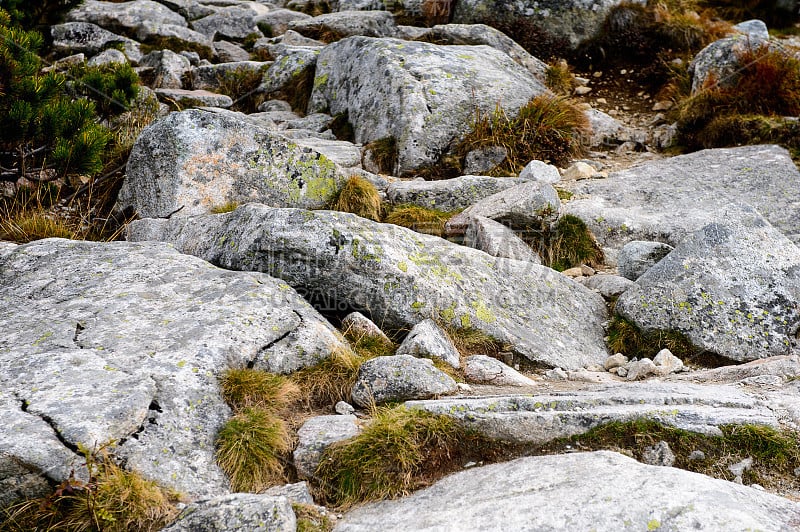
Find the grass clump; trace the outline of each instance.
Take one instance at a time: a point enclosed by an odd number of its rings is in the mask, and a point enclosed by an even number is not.
[[[377,408],[373,418],[358,436],[335,444],[326,449],[316,472],[320,490],[328,503],[340,506],[349,506],[361,502],[405,495],[462,466],[462,462],[471,450],[480,450],[482,442],[479,437],[463,428],[452,418],[402,406]]]
[[[371,142],[366,145],[364,149],[369,155],[382,174],[392,174],[397,164],[398,158],[398,148],[396,138],[389,136]]]
[[[70,226],[63,220],[53,216],[42,210],[24,210],[20,212],[14,212],[9,216],[0,218],[0,240],[7,240],[19,243],[25,243],[44,238],[59,238],[74,239],[79,236],[76,228]]]
[[[76,530],[98,532],[157,531],[174,519],[178,512],[175,506],[178,498],[176,494],[163,489],[153,482],[144,479],[135,472],[123,470],[105,450],[94,454],[84,450],[89,477],[87,482],[71,477],[62,483],[47,497],[25,501],[0,512],[2,519],[2,529],[10,532],[38,530]]]
[[[350,349],[337,349],[326,359],[314,366],[304,368],[292,374],[290,378],[304,391],[306,405],[313,407],[322,407],[332,405],[339,401],[349,401],[351,391],[356,381],[360,365],[368,359]]]
[[[320,511],[319,507],[313,505],[300,503],[292,503],[292,507],[296,517],[297,523],[296,532],[330,532],[333,530],[334,522],[328,515]]]
[[[796,135],[797,127],[794,121],[786,121],[783,117],[800,116],[800,60],[784,52],[764,46],[746,51],[739,55],[740,68],[734,80],[708,79],[701,91],[682,102],[677,111],[679,143],[689,150],[726,146],[754,142],[780,142],[793,149],[800,149],[800,141]]]
[[[292,446],[292,439],[286,421],[281,417],[300,398],[301,392],[295,383],[287,377],[260,370],[247,369],[229,369],[223,375],[220,382],[222,396],[234,411],[234,415],[223,427],[218,434],[215,442],[217,463],[227,473],[234,491],[260,492],[287,479],[284,465]]]
[[[651,331],[644,331],[630,321],[618,315],[614,315],[608,327],[608,345],[610,350],[615,353],[622,353],[629,357],[646,358],[652,358],[662,349],[668,349],[676,356],[685,361],[693,359],[697,354],[697,350],[684,335],[676,331],[655,330]]]
[[[766,487],[781,483],[781,478],[795,482],[794,469],[800,466],[800,434],[788,431],[780,431],[768,426],[756,425],[724,425],[720,427],[722,435],[707,435],[660,424],[656,421],[643,419],[624,422],[613,422],[596,427],[586,433],[558,441],[548,447],[558,448],[565,444],[584,450],[612,449],[629,451],[640,460],[645,449],[666,440],[676,457],[675,467],[733,481],[735,476],[726,467],[751,456],[754,461],[753,468],[745,473],[744,479],[747,484],[756,483]],[[706,455],[704,460],[689,460],[689,455],[698,449]]]
[[[236,412],[249,408],[257,408],[273,412],[279,412],[298,400],[300,396],[300,389],[287,377],[260,370],[250,369],[229,369],[224,374],[220,383],[222,395],[225,400]]]
[[[248,114],[256,112],[259,105],[265,100],[265,96],[263,92],[259,91],[265,69],[237,68],[219,74],[219,80],[220,86],[218,92],[226,95],[232,98],[233,102],[231,110],[242,112]]]
[[[401,204],[387,208],[387,213],[384,219],[384,222],[408,228],[420,233],[428,234],[438,236],[444,236],[444,227],[447,221],[454,216],[457,212],[448,212],[431,209],[411,204]]]
[[[548,65],[545,75],[545,85],[552,91],[557,94],[566,96],[572,94],[575,84],[575,80],[566,61],[561,60]]]
[[[337,211],[353,213],[361,217],[376,221],[380,221],[381,217],[381,199],[378,191],[373,184],[363,177],[353,175],[349,178],[339,192],[335,200],[332,201],[330,208]]]
[[[507,351],[509,346],[503,344],[482,331],[469,327],[454,327],[449,323],[440,318],[438,323],[447,334],[462,357],[465,357],[478,354],[483,354],[497,358],[501,352]]]
[[[231,212],[235,210],[239,207],[239,203],[235,201],[231,200],[223,204],[213,206],[209,211],[213,214],[221,214]]]
[[[535,159],[550,162],[558,166],[566,166],[572,158],[583,153],[584,147],[582,140],[590,131],[588,120],[583,112],[571,101],[565,98],[543,95],[535,98],[520,109],[516,117],[509,117],[499,106],[490,116],[477,112],[472,125],[472,130],[458,146],[455,151],[464,156],[472,150],[490,146],[503,146],[508,154],[506,160],[492,171],[495,175],[517,175],[528,162]]]
[[[540,256],[543,264],[560,272],[583,264],[597,268],[604,262],[604,255],[591,232],[584,222],[578,217],[571,215],[563,215],[552,226],[524,228],[519,234]]]
[[[232,490],[239,492],[259,492],[286,480],[283,463],[291,449],[292,441],[285,422],[268,411],[257,407],[247,407],[237,412],[224,426],[218,434],[215,442],[217,463],[230,478]]]

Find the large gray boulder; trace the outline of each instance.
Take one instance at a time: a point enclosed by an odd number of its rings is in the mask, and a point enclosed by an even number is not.
[[[277,9],[271,9],[268,13],[258,16],[256,19],[257,24],[266,25],[271,29],[272,36],[276,37],[285,33],[289,28],[289,23],[293,21],[306,20],[312,18],[310,15],[294,10],[279,8]]]
[[[435,367],[432,360],[427,358],[417,358],[411,355],[393,355],[376,357],[363,363],[359,369],[358,376],[351,393],[352,400],[357,405],[366,408],[376,405],[413,399],[426,399],[434,396],[451,394],[457,390],[457,384],[454,379]]]
[[[387,189],[387,198],[394,204],[400,204],[409,203],[423,207],[445,211],[450,211],[466,208],[480,200],[506,189],[519,185],[522,181],[516,178],[512,178],[465,175],[456,178],[432,181],[414,180],[392,182]]]
[[[228,269],[267,271],[322,299],[326,304],[368,309],[374,321],[390,329],[409,328],[427,318],[439,318],[453,326],[474,328],[510,346],[514,352],[540,364],[576,369],[592,363],[602,363],[606,357],[602,325],[607,310],[601,297],[547,267],[501,258],[390,224],[380,224],[346,213],[273,208],[250,203],[227,215],[137,221],[130,225],[128,237],[133,240],[161,240],[171,242],[183,252],[194,254]]]
[[[119,209],[133,208],[143,217],[184,216],[209,212],[213,207],[232,202],[258,201],[277,206],[319,208],[325,206],[336,193],[345,177],[332,161],[308,148],[302,148],[274,133],[227,115],[196,110],[191,110],[173,114],[148,126],[137,139],[129,158],[125,180],[119,194],[117,205]]]
[[[631,240],[660,241],[675,246],[689,234],[712,221],[714,211],[731,203],[750,203],[773,225],[796,243],[800,242],[800,172],[785,149],[771,144],[733,148],[712,149],[645,163],[620,171],[611,173],[607,179],[579,181],[572,185],[573,199],[563,206],[563,212],[582,218],[604,248],[607,260],[614,262],[618,249]]]
[[[68,12],[65,19],[70,22],[89,22],[114,32],[126,34],[133,36],[140,27],[146,24],[167,24],[186,27],[188,24],[184,17],[160,3],[153,0],[135,0],[123,2],[110,2],[95,0],[85,0],[81,5]]]
[[[57,483],[67,478],[80,444],[89,449],[116,440],[115,454],[126,461],[126,467],[191,497],[225,494],[229,483],[214,461],[214,437],[231,413],[220,394],[217,380],[225,369],[250,366],[285,373],[320,362],[336,349],[347,349],[340,335],[288,285],[261,273],[227,272],[161,243],[97,243],[50,239],[6,249],[0,255],[0,385],[0,416],[5,430],[0,431],[0,486],[12,478],[32,487],[40,477]]]
[[[427,530],[468,532],[472,531],[503,530],[526,532],[565,530],[593,530],[599,532],[619,532],[709,530],[739,532],[754,530],[788,531],[796,529],[800,520],[800,505],[790,500],[745,486],[678,469],[641,464],[633,459],[611,451],[520,458],[514,461],[471,469],[448,476],[428,488],[401,499],[368,504],[347,513],[335,528],[335,532],[351,532]]]
[[[361,428],[357,418],[353,415],[325,415],[310,418],[298,429],[298,442],[293,454],[293,459],[299,478],[313,479],[317,468],[321,461],[322,456],[325,450],[334,443],[352,438],[360,433]]]
[[[295,20],[288,23],[288,28],[300,34],[310,38],[323,40],[329,42],[352,36],[381,37],[395,37],[397,30],[393,15],[386,11],[341,11],[317,16],[309,19]]]
[[[131,61],[138,62],[142,56],[139,43],[133,40],[109,31],[89,22],[66,22],[68,23],[53,25],[50,30],[53,43],[53,50],[58,54],[62,55],[66,54],[83,53],[90,55],[96,54],[113,45],[122,45],[126,56]]]
[[[639,278],[634,286],[625,292],[617,301],[616,311],[646,331],[665,330],[680,332],[699,350],[740,362],[789,353],[796,345],[796,337],[800,323],[800,249],[751,208],[732,207],[716,213],[718,221],[705,226],[688,237],[668,255]]]
[[[597,426],[611,422],[624,422],[639,419],[650,419],[685,430],[721,436],[720,426],[728,424],[753,424],[777,427],[779,422],[775,413],[757,398],[733,386],[705,386],[683,383],[664,383],[656,381],[605,384],[582,391],[482,397],[461,397],[419,401],[406,401],[406,406],[452,417],[491,439],[519,443],[543,444],[556,439],[582,434]]]
[[[254,532],[284,532],[296,530],[296,517],[290,501],[285,497],[262,494],[236,493],[213,498],[187,505],[174,523],[162,530],[162,532],[228,532],[243,531]]]
[[[545,86],[526,69],[515,62],[506,54],[488,46],[444,46],[385,38],[351,37],[327,46],[318,58],[314,87],[309,106],[309,112],[327,112],[332,115],[346,112],[353,127],[356,142],[366,143],[388,137],[396,138],[398,153],[396,173],[401,174],[436,162],[452,143],[465,135],[476,112],[487,114],[494,111],[499,103],[511,117],[532,98],[546,92]]]

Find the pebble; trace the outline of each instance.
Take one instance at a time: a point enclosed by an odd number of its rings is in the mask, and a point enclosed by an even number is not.
[[[580,96],[586,95],[592,91],[592,87],[580,86],[574,89],[574,94]]]
[[[355,411],[355,407],[344,401],[340,401],[336,403],[334,408],[337,414],[344,415],[352,415]]]
[[[604,369],[609,370],[623,366],[629,361],[628,357],[621,353],[617,353],[608,357],[604,363]]]
[[[598,71],[593,73],[593,77],[598,78],[602,77],[603,73],[600,71]]]
[[[705,453],[703,451],[699,450],[693,450],[688,457],[689,462],[690,461],[702,461],[706,459]]]
[[[604,98],[597,98],[596,101],[597,105],[598,104],[604,105],[607,104],[607,100]]]

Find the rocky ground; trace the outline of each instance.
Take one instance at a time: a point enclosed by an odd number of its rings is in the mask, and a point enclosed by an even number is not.
[[[50,30],[61,61],[130,61],[149,86],[142,97],[158,97],[161,116],[135,141],[115,210],[139,214],[118,243],[46,239],[23,245],[0,243],[0,508],[43,495],[83,471],[83,451],[114,442],[113,456],[122,467],[181,494],[180,515],[163,530],[308,530],[298,505],[322,503],[318,470],[325,449],[365,431],[375,405],[396,404],[454,419],[480,437],[505,446],[502,463],[464,463],[457,472],[401,498],[327,510],[335,530],[800,530],[800,450],[776,466],[751,448],[700,449],[641,434],[641,449],[617,440],[595,443],[590,431],[615,423],[647,422],[724,442],[756,426],[795,440],[800,431],[800,171],[788,150],[776,145],[739,146],[675,155],[662,152],[673,134],[658,97],[620,69],[580,71],[576,95],[593,127],[585,153],[561,168],[534,161],[518,175],[490,177],[492,150],[476,150],[466,175],[441,181],[412,180],[468,131],[475,112],[491,113],[499,101],[509,115],[548,91],[545,64],[497,30],[470,22],[479,1],[406,3],[387,12],[382,2],[335,1],[329,14],[311,17],[312,3],[190,0],[87,1]],[[288,466],[293,482],[257,494],[236,492],[216,456],[217,435],[235,412],[219,390],[224,371],[242,367],[290,376],[356,347],[346,333],[353,322],[395,342],[392,353],[363,362],[347,403],[320,405],[303,413]],[[354,174],[367,179],[387,202],[464,211],[447,221],[444,238],[326,208]],[[584,221],[604,259],[558,273],[528,243],[525,228],[552,226],[569,214]],[[710,46],[715,60],[698,61],[695,77],[729,68],[737,41],[770,39],[762,23],[750,23]],[[597,2],[597,10],[575,25],[577,9],[552,12],[553,27],[575,46],[596,30],[613,2]],[[458,331],[478,334],[492,345],[466,353],[458,351]],[[381,167],[375,143],[392,136],[397,147],[391,168]],[[440,15],[446,7],[445,23],[431,28],[407,23]],[[351,137],[335,131],[334,117],[350,121]]]

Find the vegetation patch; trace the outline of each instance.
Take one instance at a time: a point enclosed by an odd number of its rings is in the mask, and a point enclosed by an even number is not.
[[[589,229],[581,219],[573,215],[563,215],[551,226],[525,228],[519,232],[520,236],[537,252],[542,259],[542,263],[560,272],[583,264],[597,268],[604,263],[604,255],[600,247]]]
[[[448,220],[458,213],[457,211],[449,212],[426,208],[411,204],[401,204],[393,206],[386,206],[386,215],[384,218],[384,222],[408,228],[420,233],[435,235],[440,237],[444,235],[444,227]]]
[[[337,196],[331,203],[330,208],[337,211],[353,213],[361,217],[376,221],[380,221],[382,208],[380,194],[373,184],[366,179],[362,177],[354,175],[349,178],[339,192]]]
[[[233,102],[231,110],[242,112],[248,114],[256,112],[259,106],[266,98],[265,94],[259,90],[263,76],[263,72],[261,69],[239,68],[238,69],[227,71],[219,75],[219,79],[220,85],[219,92],[232,98]]]
[[[187,41],[171,36],[162,36],[154,35],[144,42],[140,47],[141,52],[145,55],[153,51],[168,50],[178,53],[182,51],[196,52],[201,58],[211,61],[214,55],[213,49],[200,43]]]
[[[668,349],[676,356],[685,361],[693,360],[699,352],[684,335],[676,331],[654,330],[645,332],[632,322],[618,315],[614,315],[608,327],[608,347],[614,353],[622,353],[631,358],[652,358],[662,349]]]
[[[574,77],[566,61],[561,60],[548,64],[545,75],[545,85],[552,91],[557,94],[564,96],[571,95],[576,84]]]
[[[239,203],[233,200],[222,204],[211,207],[210,212],[213,214],[221,214],[231,212],[235,210],[239,207]]]
[[[256,408],[274,413],[278,413],[287,408],[300,398],[300,389],[287,377],[260,370],[250,369],[229,369],[224,374],[220,383],[222,396],[235,412],[250,408]]]
[[[754,459],[752,468],[743,474],[744,484],[756,483],[762,486],[779,490],[796,482],[794,471],[800,464],[800,434],[789,431],[781,431],[763,425],[725,425],[720,427],[722,435],[714,436],[683,430],[646,419],[638,419],[630,422],[613,422],[596,427],[586,433],[557,441],[544,447],[545,452],[559,452],[568,445],[573,449],[589,451],[605,449],[621,451],[641,460],[645,449],[665,440],[676,457],[675,467],[730,481],[734,480],[734,475],[727,467],[749,457]],[[701,451],[705,456],[697,461],[689,458],[693,451]]]
[[[800,115],[800,60],[784,52],[764,46],[743,52],[738,59],[741,67],[737,73],[735,83],[721,83],[711,76],[699,93],[681,103],[676,114],[679,135],[678,142],[689,150],[737,145],[744,143],[778,142],[794,150],[800,150],[800,137],[796,134],[800,128],[795,120],[788,120],[783,117],[795,117]]]
[[[515,117],[510,117],[499,107],[490,115],[477,112],[472,124],[472,130],[454,151],[462,156],[476,149],[492,146],[503,146],[508,154],[506,160],[491,172],[495,175],[517,175],[527,163],[534,159],[546,161],[558,166],[566,166],[572,158],[581,155],[585,150],[582,140],[590,131],[588,120],[582,110],[569,99],[547,95],[543,95],[535,98],[521,108]]]
[[[448,473],[462,468],[464,463],[479,455],[492,456],[492,446],[475,434],[465,429],[452,418],[402,406],[377,408],[371,420],[357,437],[331,445],[324,453],[316,474],[319,489],[328,504],[347,507],[360,502],[402,496],[431,483]]]
[[[126,532],[132,530],[149,532],[160,530],[177,516],[178,512],[174,504],[178,501],[178,495],[162,488],[153,482],[145,480],[136,473],[122,469],[104,449],[94,454],[83,449],[89,478],[86,482],[73,477],[63,482],[47,497],[25,501],[0,512],[1,529],[11,532],[28,532],[32,530],[75,530],[95,532]]]
[[[487,334],[474,328],[466,327],[455,327],[440,317],[439,322],[440,327],[445,331],[462,357],[467,357],[472,355],[481,354],[490,356],[494,358],[499,358],[501,353],[509,350],[511,347],[498,341]]]
[[[305,395],[305,402],[308,407],[326,407],[341,401],[349,401],[351,391],[357,379],[359,367],[368,358],[348,349],[337,349],[329,357],[316,365],[302,369],[292,374],[290,378],[298,385]]]
[[[292,507],[296,517],[296,532],[330,532],[333,530],[334,522],[327,514],[321,511],[319,507],[313,505],[300,503],[292,503]]]
[[[548,61],[568,56],[571,47],[568,39],[554,34],[547,29],[547,25],[540,22],[531,17],[524,17],[508,16],[493,9],[491,14],[483,15],[477,22],[493,27],[510,37],[533,56]]]
[[[379,169],[381,173],[388,174],[392,174],[397,164],[398,158],[398,149],[396,140],[393,136],[388,136],[368,143],[364,148],[364,152],[368,153],[374,163]]]

